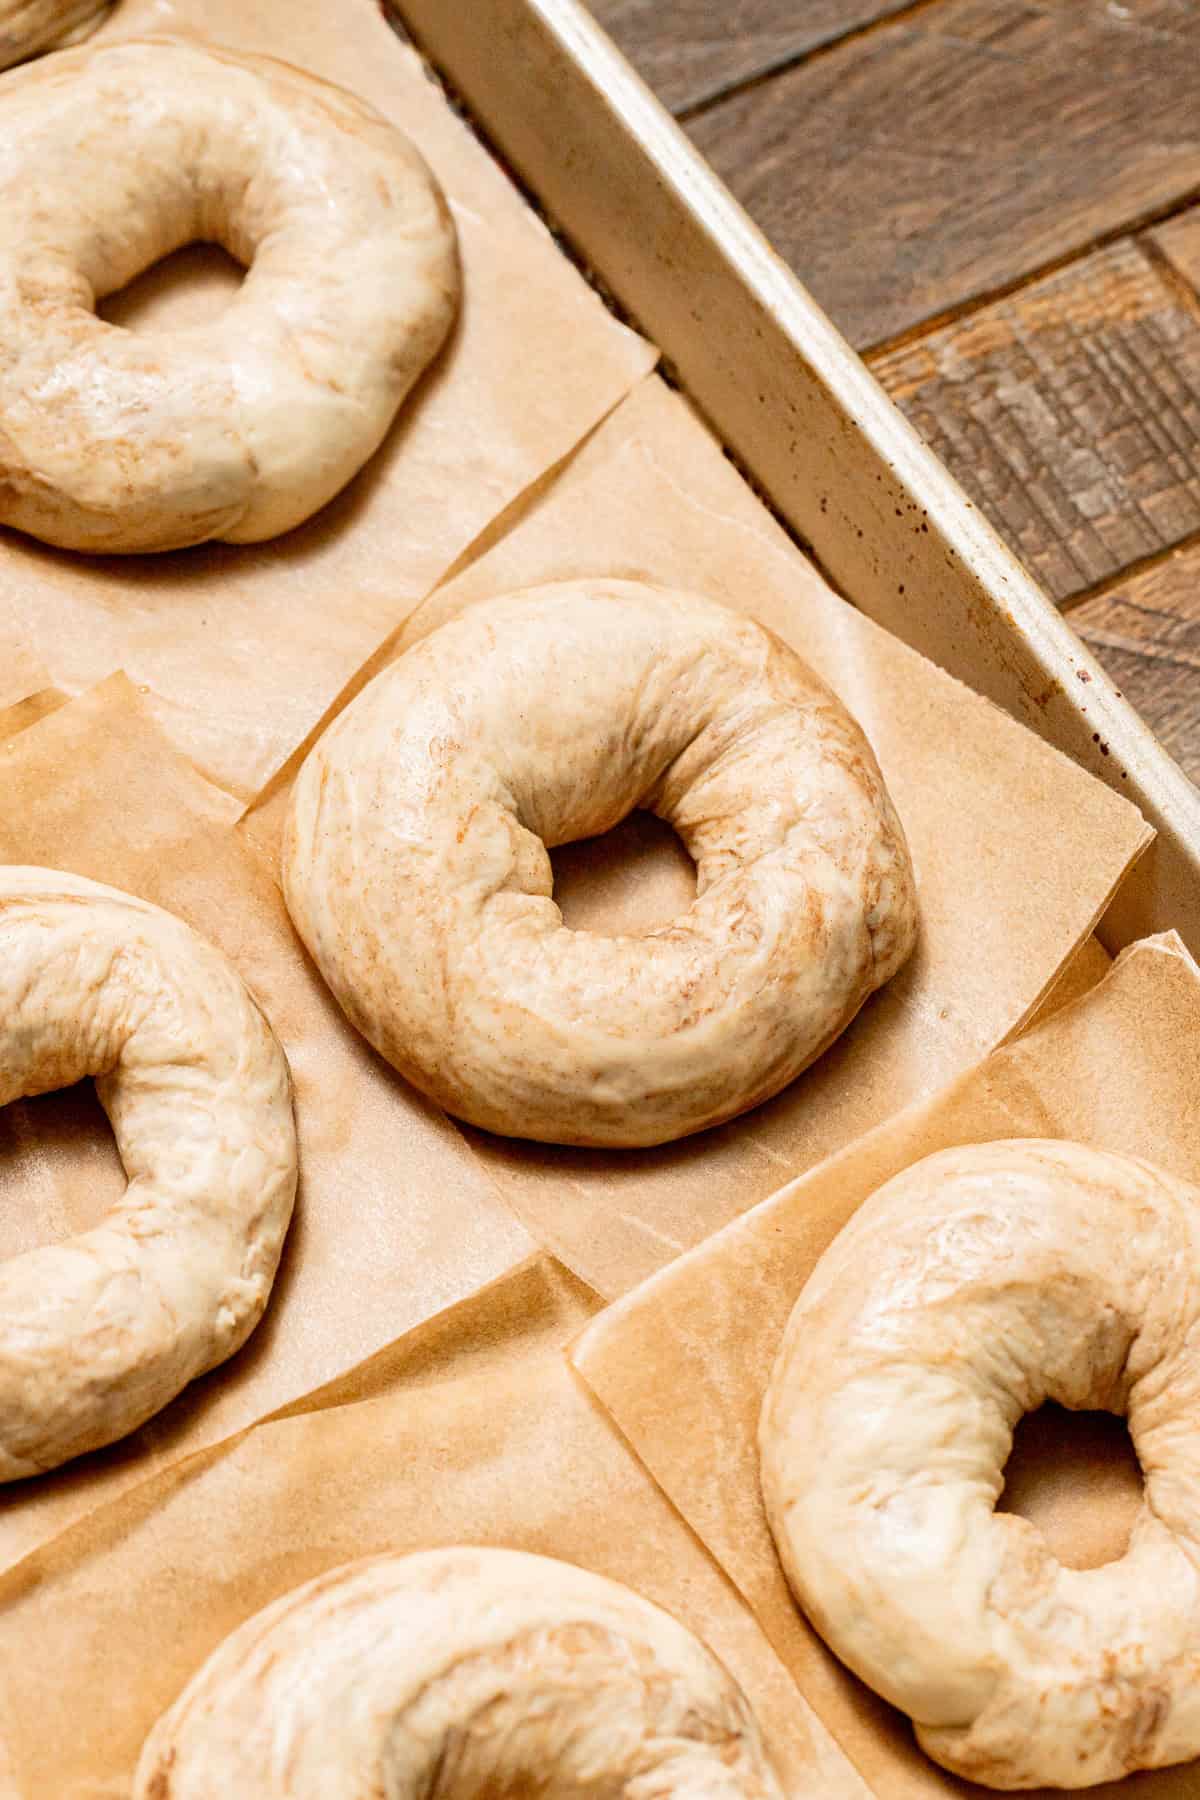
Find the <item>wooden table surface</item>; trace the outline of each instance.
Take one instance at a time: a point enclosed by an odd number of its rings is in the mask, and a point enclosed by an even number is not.
[[[665,0],[591,0],[594,11],[927,440],[1086,639],[1188,774],[1200,781],[1200,0]]]

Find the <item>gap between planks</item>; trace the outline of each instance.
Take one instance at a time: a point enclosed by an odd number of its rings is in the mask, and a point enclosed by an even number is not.
[[[1139,241],[1139,246],[1186,288],[1192,306],[1200,306],[1200,296],[1186,277],[1154,241],[1152,231],[1184,215],[1200,203],[1200,184],[1195,184],[1168,203],[1095,234],[1019,276],[972,295],[892,336],[858,351],[868,365],[919,344],[934,332],[963,322],[997,304],[1020,295],[1025,288],[1069,270],[1089,257],[1128,239]],[[1148,252],[1144,237],[1153,245],[1153,253]]]
[[[1166,217],[1200,194],[1200,155],[1192,74],[1200,47],[1200,13],[1169,0],[1142,0],[1135,17],[1091,0],[932,0],[777,72],[751,92],[708,106],[690,122],[696,141],[856,347],[882,349],[955,316],[963,304],[991,299],[1098,245]],[[1147,90],[1155,97],[1148,121]]]
[[[1167,280],[1144,239],[1123,238],[1000,300],[917,337],[901,350],[873,359],[874,372],[925,438],[1060,604],[1072,604],[1200,532],[1200,312],[1194,294]]]
[[[1194,551],[1200,553],[1200,528],[1141,558],[1135,559],[1122,567],[1120,571],[1071,595],[1059,605],[1059,610],[1074,624],[1074,614],[1092,603],[1120,597],[1124,589],[1148,576],[1177,557]]]
[[[836,36],[778,59],[771,66],[731,82],[720,90],[675,109],[675,116],[681,124],[688,124],[725,101],[740,97],[805,64],[814,62],[874,34],[895,26],[901,26],[943,4],[945,0],[909,0],[909,4],[903,4],[848,28]]]

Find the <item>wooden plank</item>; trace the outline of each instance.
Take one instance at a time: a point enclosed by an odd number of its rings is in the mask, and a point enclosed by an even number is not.
[[[1200,294],[1200,207],[1193,207],[1169,220],[1148,234],[1160,253],[1196,292]]]
[[[591,10],[663,101],[677,113],[712,101],[731,87],[764,74],[805,53],[904,8],[909,0],[806,0],[798,7],[793,0],[738,0],[716,9],[710,0],[591,0]]]
[[[1047,590],[1060,601],[1120,573],[1129,564],[1157,554],[1200,528],[1200,310],[1178,283],[1164,277],[1134,241],[1125,240],[872,362],[874,371],[931,446]]]
[[[1069,622],[1095,651],[1124,694],[1139,711],[1191,780],[1200,782],[1200,543],[1194,543],[1146,570],[1081,603],[1069,615]]]
[[[858,347],[880,344],[973,298],[998,291],[1044,266],[1177,202],[1200,187],[1197,69],[1200,64],[1200,5],[1181,0],[941,0],[711,107],[689,125],[695,140],[839,326]]]

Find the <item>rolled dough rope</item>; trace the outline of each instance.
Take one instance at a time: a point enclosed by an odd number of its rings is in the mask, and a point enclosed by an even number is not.
[[[760,1436],[765,1509],[793,1592],[831,1648],[876,1691],[911,1715],[926,1753],[961,1776],[999,1788],[1083,1787],[1200,1756],[1200,1192],[1143,1162],[1060,1141],[1018,1140],[957,1148],[924,1159],[873,1194],[819,1261],[790,1318],[763,1406]],[[1125,1556],[1097,1569],[1064,1568],[1029,1521],[995,1511],[1017,1420],[1044,1402],[1124,1414],[1145,1475],[1145,1496]]]
[[[724,1121],[777,1093],[824,1050],[911,952],[916,930],[915,886],[903,834],[867,740],[836,698],[789,648],[755,622],[706,600],[638,583],[598,579],[558,584],[475,605],[419,642],[364,689],[314,747],[296,782],[282,859],[286,899],[298,931],[352,1022],[397,1069],[454,1115],[501,1133],[569,1144],[657,1144]],[[671,822],[697,864],[697,899],[673,922],[638,938],[569,931],[554,903],[547,848],[605,831],[638,806]]]
[[[147,1739],[133,1786],[136,1800],[319,1800],[372,1794],[390,1800],[467,1799],[520,1793],[614,1800],[780,1800],[780,1792],[747,1702],[717,1658],[673,1618],[623,1586],[550,1558],[497,1549],[450,1549],[357,1562],[318,1577],[253,1617],[219,1646]]]
[[[124,1195],[93,1230],[0,1262],[0,1482],[37,1474],[134,1431],[194,1378],[231,1356],[248,1337],[266,1307],[290,1218],[298,1174],[288,1065],[275,1037],[230,963],[178,919],[129,895],[56,870],[0,866],[0,1105],[94,1077],[129,1181]]]
[[[302,522],[336,494],[377,449],[404,397],[443,343],[457,302],[456,234],[430,171],[404,136],[360,100],[282,62],[243,57],[168,38],[106,43],[57,55],[0,77],[0,521],[70,550],[134,552],[167,549],[217,538],[236,543],[267,539]],[[96,318],[94,304],[173,250],[197,240],[216,241],[248,269],[241,287],[219,319],[166,333],[130,332]]]

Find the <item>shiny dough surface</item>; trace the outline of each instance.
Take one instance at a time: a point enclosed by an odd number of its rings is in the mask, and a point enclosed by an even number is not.
[[[787,646],[754,621],[704,599],[635,582],[595,579],[556,584],[477,604],[418,642],[363,690],[312,749],[295,784],[283,851],[284,893],[296,928],[350,1019],[400,1072],[454,1115],[500,1133],[568,1144],[659,1144],[724,1121],[775,1094],[821,1053],[911,952],[916,932],[915,882],[903,833],[867,739],[835,696]],[[603,832],[639,806],[671,823],[696,863],[697,898],[679,918],[640,937],[570,931],[554,902],[548,848]]]
[[[424,163],[403,134],[355,97],[281,62],[234,55],[181,40],[145,39],[87,46],[40,60],[0,77],[0,522],[76,551],[130,552],[169,549],[216,538],[238,543],[269,538],[301,522],[337,493],[377,448],[403,398],[439,348],[455,311],[459,280],[455,234],[442,196]],[[200,239],[219,243],[248,270],[240,288],[217,319],[166,333],[128,331],[97,318],[94,305],[171,251]]]
[[[1200,1756],[1200,1192],[1143,1162],[1056,1140],[1017,1140],[950,1149],[916,1164],[872,1195],[819,1261],[789,1321],[761,1413],[763,1499],[791,1588],[826,1641],[867,1683],[913,1718],[922,1748],[950,1770],[994,1788],[1081,1787]],[[1146,1486],[1126,1555],[1102,1567],[1074,1571],[1059,1563],[1031,1522],[995,1511],[1016,1422],[1044,1402],[1125,1414]]]
[[[431,1800],[493,1800],[500,1795],[544,1795],[573,1800],[782,1800],[749,1706],[722,1664],[679,1622],[623,1586],[553,1559],[510,1550],[458,1548],[373,1559],[324,1574],[251,1618],[216,1650],[148,1738],[133,1787],[139,1800]]]
[[[80,42],[98,28],[109,12],[115,0],[0,0],[0,70],[35,56]]]
[[[180,920],[134,897],[55,870],[0,866],[0,1105],[93,1077],[129,1181],[123,1196],[94,1229],[0,1262],[0,1482],[36,1474],[128,1434],[172,1399],[188,1382],[234,1354],[266,1308],[294,1203],[297,1157],[289,1071],[274,1035],[231,964]]]

